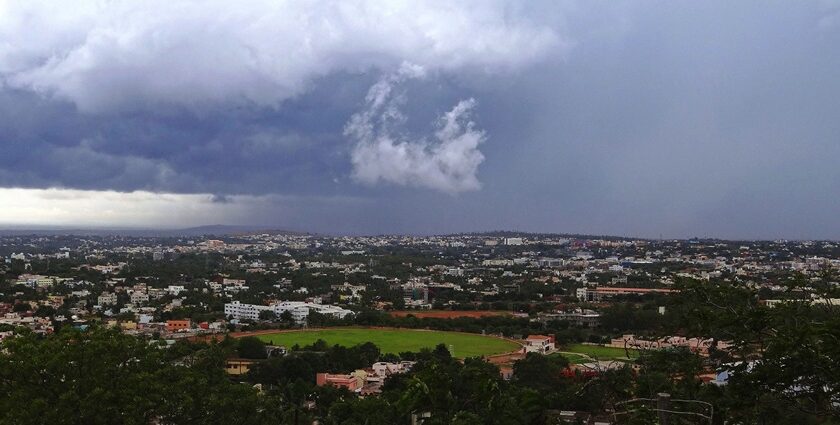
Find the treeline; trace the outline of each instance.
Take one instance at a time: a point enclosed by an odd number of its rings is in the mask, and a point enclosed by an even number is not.
[[[497,335],[512,338],[523,338],[530,334],[547,334],[554,335],[559,343],[588,342],[601,342],[606,337],[597,329],[590,329],[570,326],[569,322],[561,321],[549,321],[545,323],[524,318],[509,316],[462,317],[454,318],[420,318],[412,315],[401,317],[391,315],[386,312],[374,310],[365,310],[357,312],[354,316],[343,319],[337,319],[310,311],[307,324],[311,327],[351,326],[392,327],[418,329],[427,329]],[[254,324],[246,326],[244,330],[271,329],[283,324],[278,322],[270,324]]]
[[[394,316],[386,312],[368,309],[357,312],[354,316],[343,319],[338,319],[311,312],[308,319],[308,325],[312,327],[351,326],[391,327],[418,329],[427,329],[489,334],[513,338],[523,338],[530,334],[544,334],[553,335],[560,344],[580,342],[589,342],[598,343],[607,341],[612,337],[627,332],[632,332],[644,335],[654,334],[663,329],[663,322],[667,319],[659,313],[657,304],[618,303],[602,310],[601,325],[595,328],[581,327],[573,325],[567,321],[557,320],[537,321],[529,318],[504,315],[493,316],[442,318],[418,317],[410,314],[406,316]],[[279,319],[272,323],[252,324],[245,326],[246,331],[290,326]]]

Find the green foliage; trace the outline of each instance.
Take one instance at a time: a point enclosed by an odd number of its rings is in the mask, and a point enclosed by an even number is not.
[[[238,338],[237,350],[238,356],[247,359],[263,359],[267,357],[266,350],[266,345],[260,338],[250,336],[246,337]]]
[[[43,338],[32,333],[4,341],[0,364],[0,423],[19,424],[131,424],[144,425],[155,422],[166,424],[194,424],[273,423],[274,409],[269,399],[260,397],[248,387],[230,383],[225,377],[219,362],[225,358],[219,347],[211,347],[196,356],[191,366],[180,366],[166,359],[162,350],[143,341],[114,331],[97,329],[81,332],[67,328],[59,334]]]
[[[748,423],[804,423],[819,422],[834,417],[840,417],[840,363],[840,307],[829,304],[813,304],[807,301],[793,301],[770,308],[760,303],[755,291],[742,287],[726,284],[708,284],[686,283],[680,296],[673,300],[674,326],[696,335],[708,335],[731,344],[728,350],[714,350],[710,357],[717,369],[729,371],[729,382],[718,395],[720,404],[732,420]],[[794,292],[808,284],[794,281],[790,283],[789,291]],[[816,296],[828,296],[832,288],[825,288],[825,293],[817,291]]]
[[[562,377],[562,372],[569,364],[568,360],[561,356],[546,356],[535,353],[528,353],[525,358],[515,363],[513,367],[516,382],[526,387],[538,390],[549,391],[563,385],[564,381]]]

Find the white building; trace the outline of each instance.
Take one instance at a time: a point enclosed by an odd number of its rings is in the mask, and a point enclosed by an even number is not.
[[[244,304],[238,301],[234,301],[231,303],[226,303],[224,307],[224,313],[226,317],[230,317],[241,320],[259,320],[259,313],[263,311],[272,311],[272,307],[268,306],[248,304]]]
[[[555,342],[553,336],[537,335],[529,335],[525,341],[525,346],[526,352],[535,352],[544,354],[553,351],[555,348]]]
[[[524,242],[523,238],[519,237],[513,237],[509,238],[504,238],[504,245],[513,246],[523,245]]]
[[[185,292],[186,290],[185,286],[181,285],[169,285],[167,288],[167,292],[172,295],[174,296],[178,296],[181,292]]]
[[[230,303],[226,303],[224,309],[226,317],[230,317],[241,320],[258,320],[260,312],[265,311],[271,311],[278,317],[285,312],[290,312],[295,322],[302,323],[306,321],[310,311],[315,311],[319,313],[341,319],[353,314],[353,312],[336,306],[311,303],[296,301],[288,301],[278,302],[268,306],[261,305],[245,304],[238,301],[234,301]]]

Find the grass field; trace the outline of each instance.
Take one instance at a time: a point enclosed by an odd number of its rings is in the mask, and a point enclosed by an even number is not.
[[[257,335],[261,340],[277,345],[290,347],[296,344],[302,346],[309,345],[320,339],[331,345],[351,346],[367,342],[371,342],[377,345],[383,353],[416,352],[423,348],[433,348],[440,343],[445,344],[450,350],[454,357],[463,358],[503,353],[513,351],[519,348],[518,344],[503,339],[475,334],[469,334],[450,332],[401,329],[374,329],[344,328],[342,329],[326,329],[306,331],[282,332],[270,334]]]
[[[560,351],[579,353],[587,355],[595,359],[602,360],[628,360],[638,358],[638,351],[634,350],[628,350],[630,357],[628,358],[624,349],[620,348],[593,345],[579,344],[572,344],[572,345],[561,347]]]
[[[553,353],[552,356],[556,355],[565,357],[569,362],[571,364],[579,364],[586,363],[592,361],[587,357],[579,354],[565,353]]]

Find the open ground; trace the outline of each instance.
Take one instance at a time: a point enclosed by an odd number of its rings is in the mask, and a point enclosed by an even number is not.
[[[637,350],[629,349],[625,351],[623,348],[609,347],[597,345],[581,344],[570,344],[559,349],[559,352],[569,358],[572,363],[582,363],[594,360],[617,360],[626,361],[638,358],[639,354]]]
[[[424,348],[431,349],[441,343],[447,346],[454,357],[463,358],[489,355],[512,352],[521,348],[517,342],[501,338],[468,333],[407,329],[381,328],[330,328],[326,329],[268,332],[255,335],[260,339],[271,344],[290,347],[296,344],[300,346],[309,345],[321,339],[332,345],[352,346],[370,341],[378,346],[383,353],[417,352]]]

